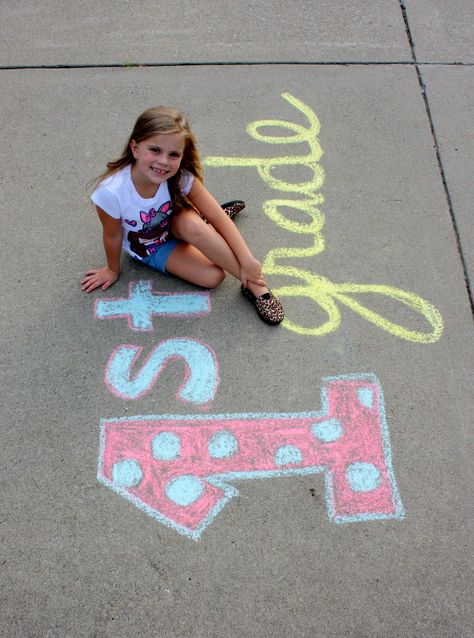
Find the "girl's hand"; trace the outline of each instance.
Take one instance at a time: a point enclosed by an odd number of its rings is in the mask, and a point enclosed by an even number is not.
[[[104,291],[110,287],[119,277],[119,273],[111,270],[107,266],[100,269],[96,269],[87,271],[81,283],[81,290],[89,293],[90,292],[99,287]]]
[[[241,263],[240,278],[244,286],[248,287],[249,282],[262,286],[266,286],[266,283],[263,277],[262,272],[262,267],[259,261],[252,257]]]

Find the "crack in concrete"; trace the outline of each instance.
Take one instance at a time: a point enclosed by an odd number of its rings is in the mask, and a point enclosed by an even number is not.
[[[321,60],[317,61],[311,60],[277,61],[273,60],[263,61],[193,61],[163,62],[155,63],[149,62],[115,63],[54,64],[32,65],[0,65],[0,71],[21,70],[61,70],[121,68],[125,69],[140,68],[159,68],[189,66],[206,67],[223,66],[293,66],[297,65],[304,66],[418,66],[442,66],[473,67],[474,63],[466,62],[425,62],[417,60],[387,61],[376,60],[370,61],[328,61]]]
[[[399,0],[406,31],[407,37],[410,47],[414,67],[415,67],[420,88],[424,103],[436,154],[437,161],[446,198],[452,227],[454,232],[457,248],[463,271],[464,280],[473,319],[474,319],[474,305],[473,296],[468,273],[466,261],[463,249],[458,225],[455,214],[444,168],[437,136],[433,120],[427,90],[420,67],[416,57],[415,43],[411,31],[405,4],[405,0]]]

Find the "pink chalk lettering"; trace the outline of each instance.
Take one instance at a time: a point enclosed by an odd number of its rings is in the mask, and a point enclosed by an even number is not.
[[[393,472],[389,439],[380,384],[372,374],[325,378],[322,390],[322,409],[318,412],[290,414],[237,414],[182,416],[171,415],[109,419],[103,420],[101,428],[101,447],[98,476],[100,481],[164,524],[196,540],[230,498],[239,492],[228,484],[237,480],[303,474],[325,473],[325,493],[329,518],[336,523],[388,518],[403,518],[404,514]]]

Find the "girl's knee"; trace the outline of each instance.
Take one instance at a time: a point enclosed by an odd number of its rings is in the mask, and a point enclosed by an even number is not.
[[[225,271],[217,266],[212,266],[214,267],[210,268],[206,274],[206,282],[203,286],[212,289],[218,287],[224,280],[226,275]]]
[[[189,210],[183,210],[174,218],[171,224],[171,229],[174,235],[187,242],[193,244],[205,236],[209,229],[202,219],[198,215],[196,212]]]

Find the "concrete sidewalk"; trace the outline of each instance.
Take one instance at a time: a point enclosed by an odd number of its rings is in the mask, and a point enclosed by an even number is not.
[[[474,267],[472,208],[474,48],[473,8],[466,2],[417,1],[250,3],[126,4],[119,13],[115,2],[69,4],[49,1],[41,7],[29,2],[4,6],[1,43],[2,215],[6,228],[2,245],[2,370],[0,635],[10,637],[149,637],[469,638],[474,634],[473,585],[473,369],[472,290]],[[124,257],[121,277],[110,291],[85,295],[78,286],[84,270],[104,263],[99,223],[90,205],[88,183],[122,147],[139,112],[159,102],[179,106],[189,114],[205,166],[207,187],[221,201],[240,197],[248,203],[235,222],[264,266],[271,287],[283,300],[288,318],[278,329],[261,323],[231,277],[210,294],[182,281],[150,271]],[[180,304],[181,317],[162,311],[173,298]]]

